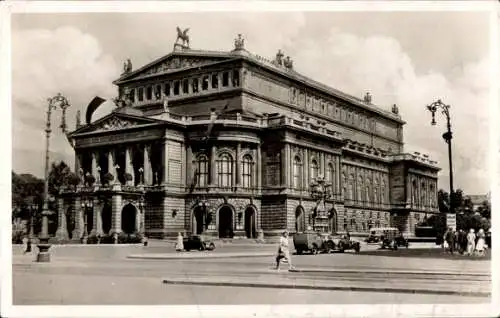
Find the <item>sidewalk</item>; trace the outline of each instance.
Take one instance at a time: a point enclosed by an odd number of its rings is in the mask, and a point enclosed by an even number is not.
[[[170,253],[164,253],[136,254],[128,255],[127,258],[134,259],[193,259],[228,258],[238,258],[261,257],[265,257],[272,256],[276,254],[275,252],[251,252],[229,253],[219,253],[219,254],[211,252],[199,252],[195,253],[187,252],[174,252]]]
[[[471,296],[478,297],[491,297],[491,283],[487,282],[480,282],[468,281],[465,285],[463,281],[457,282],[449,282],[446,284],[436,284],[433,280],[425,281],[393,280],[389,281],[378,279],[368,279],[360,277],[360,280],[346,279],[337,279],[333,280],[287,277],[291,273],[285,270],[277,271],[269,269],[269,272],[276,272],[275,276],[264,275],[260,276],[234,276],[229,277],[219,276],[198,276],[192,275],[185,277],[172,275],[162,280],[163,284],[178,285],[190,285],[232,287],[263,288],[292,289],[317,290],[342,291],[356,291],[375,292],[398,293],[449,295]]]

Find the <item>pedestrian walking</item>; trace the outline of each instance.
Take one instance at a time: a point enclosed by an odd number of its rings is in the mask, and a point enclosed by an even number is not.
[[[291,270],[295,267],[293,267],[289,249],[288,231],[284,231],[281,236],[276,257],[276,270],[279,270],[280,266],[280,262],[287,262],[289,267],[289,270]]]
[[[475,243],[476,237],[474,229],[470,229],[470,230],[467,236],[467,255],[471,256],[472,255],[473,255],[475,247]]]
[[[485,234],[483,229],[480,229],[478,232],[477,239],[477,243],[475,248],[478,255],[480,256],[484,256],[485,252]]]
[[[176,251],[182,251],[184,250],[183,241],[183,237],[181,233],[179,231],[178,234],[175,249],[176,247]]]
[[[450,242],[451,228],[448,228],[445,232],[443,236],[443,242],[442,247],[445,253],[449,250]]]
[[[467,236],[464,230],[462,229],[460,229],[458,235],[458,240],[459,252],[460,254],[464,254],[466,252],[467,246]]]

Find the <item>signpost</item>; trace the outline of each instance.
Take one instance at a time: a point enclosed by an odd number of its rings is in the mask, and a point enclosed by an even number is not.
[[[446,218],[446,224],[447,228],[451,228],[454,230],[456,230],[457,226],[457,221],[456,214],[454,213],[447,213]]]

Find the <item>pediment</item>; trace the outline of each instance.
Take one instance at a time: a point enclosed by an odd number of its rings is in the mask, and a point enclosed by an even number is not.
[[[75,131],[71,135],[75,136],[75,135],[99,132],[115,131],[125,129],[141,126],[150,126],[155,124],[159,124],[162,122],[159,120],[143,117],[131,116],[124,114],[114,113],[104,117],[93,123],[80,128]]]
[[[215,55],[203,54],[198,55],[194,54],[173,53],[166,56],[136,70],[128,73],[122,74],[121,78],[116,81],[121,82],[148,77],[152,75],[167,73],[180,70],[204,66],[223,61],[231,57],[223,54],[213,54]]]

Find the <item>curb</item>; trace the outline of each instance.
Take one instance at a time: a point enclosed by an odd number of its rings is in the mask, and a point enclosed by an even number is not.
[[[217,254],[181,254],[177,255],[173,253],[171,254],[135,254],[126,256],[129,259],[167,259],[165,260],[172,259],[206,259],[229,258],[239,258],[262,257],[267,257],[272,256],[276,254],[275,252],[269,252],[265,253],[240,254],[223,253]]]
[[[413,294],[451,295],[481,297],[491,297],[491,293],[477,292],[468,292],[439,290],[419,289],[402,288],[378,287],[328,286],[316,286],[304,284],[287,284],[257,283],[235,282],[218,282],[172,279],[163,279],[162,283],[172,285],[195,285],[206,286],[229,287],[269,288],[278,289],[291,289],[314,290],[337,291],[370,292],[400,293]]]
[[[446,272],[432,271],[433,272],[425,271],[417,271],[395,270],[372,270],[374,269],[366,270],[360,270],[338,269],[316,269],[312,268],[308,269],[293,269],[289,272],[310,273],[344,273],[348,274],[365,273],[377,273],[384,274],[386,273],[408,275],[431,275],[454,276],[475,276],[490,277],[491,279],[491,274],[481,273]]]

